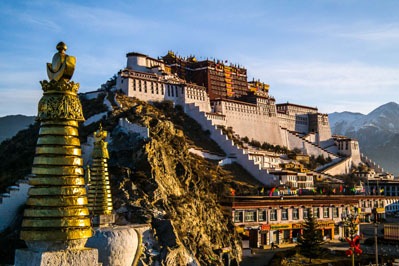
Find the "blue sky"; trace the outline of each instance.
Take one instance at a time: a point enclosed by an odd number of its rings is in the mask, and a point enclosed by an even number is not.
[[[248,79],[254,78],[270,84],[270,93],[279,102],[289,102],[318,107],[320,112],[327,113],[346,110],[367,113],[388,101],[397,101],[399,86],[399,1],[337,0],[265,1],[184,0],[108,1],[5,0],[0,2],[0,116],[15,114],[35,115],[38,102],[42,94],[39,81],[47,78],[45,64],[51,61],[57,43],[62,40],[69,46],[67,53],[77,57],[77,65],[73,80],[81,84],[80,92],[95,90],[126,65],[126,52],[140,52],[155,57],[165,55],[169,49],[183,56],[196,55],[198,59],[215,58],[242,65],[248,69]]]

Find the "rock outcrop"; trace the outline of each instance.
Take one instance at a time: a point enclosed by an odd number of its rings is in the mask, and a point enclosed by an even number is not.
[[[237,262],[240,257],[240,250],[238,240],[229,217],[225,217],[218,202],[218,195],[229,193],[229,183],[222,171],[218,171],[217,165],[213,164],[191,154],[189,150],[184,132],[175,128],[174,124],[163,115],[157,108],[143,103],[137,104],[132,99],[129,104],[127,99],[120,99],[127,110],[128,118],[149,128],[150,137],[139,150],[133,151],[132,157],[135,168],[133,172],[129,174],[130,170],[125,168],[125,177],[120,180],[118,189],[115,196],[116,200],[115,204],[119,211],[124,214],[124,219],[119,218],[120,223],[124,220],[131,222],[150,222],[158,242],[159,250],[158,259],[166,265],[221,265],[222,261],[216,252],[222,248],[231,248],[231,258]],[[150,264],[155,260],[147,258],[142,261]]]

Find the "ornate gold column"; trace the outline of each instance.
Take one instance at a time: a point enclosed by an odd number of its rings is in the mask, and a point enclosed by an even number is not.
[[[94,133],[94,147],[92,156],[93,162],[90,171],[90,181],[88,187],[88,199],[89,203],[88,207],[91,215],[92,215],[93,226],[106,226],[114,222],[115,219],[112,213],[113,209],[108,170],[108,162],[109,156],[107,147],[108,143],[105,140],[107,136],[107,132],[103,130],[101,124],[98,131]]]
[[[78,131],[78,121],[84,121],[81,104],[77,95],[79,84],[69,81],[74,71],[76,59],[64,53],[68,47],[62,42],[57,45],[58,52],[54,56],[51,64],[47,63],[47,69],[50,82],[42,81],[43,96],[39,102],[37,119],[41,124],[32,171],[34,175],[29,181],[32,186],[29,191],[29,196],[24,214],[20,238],[26,241],[29,249],[38,251],[71,248],[83,248],[88,238],[92,236],[84,179],[83,162]]]

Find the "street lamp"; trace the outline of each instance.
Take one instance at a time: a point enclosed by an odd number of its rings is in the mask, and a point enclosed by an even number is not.
[[[358,222],[359,224],[358,215],[355,211],[354,213],[349,212],[347,213],[343,213],[341,216],[342,221],[344,228],[344,232],[345,240],[349,243],[350,247],[346,252],[346,255],[352,257],[352,266],[356,265],[355,264],[355,260],[354,258],[355,252],[358,256],[359,255],[363,252],[360,248],[360,236],[356,233],[358,233]],[[348,235],[348,236],[345,235],[347,229]]]

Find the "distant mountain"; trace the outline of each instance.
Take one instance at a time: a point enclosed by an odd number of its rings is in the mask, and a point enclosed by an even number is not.
[[[35,116],[13,115],[9,115],[11,116],[0,117],[0,143],[4,140],[12,137],[19,131],[28,127],[29,125],[34,123],[35,117]]]
[[[363,153],[382,166],[385,170],[399,175],[399,157],[397,156],[399,151],[399,104],[392,101],[377,108],[368,114],[366,115],[360,113],[344,112],[338,113],[336,112],[329,115],[329,119],[332,131],[333,134],[344,135],[353,138],[358,139],[361,151]]]

